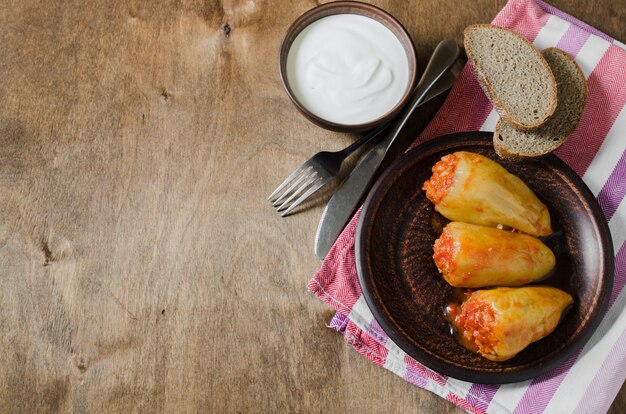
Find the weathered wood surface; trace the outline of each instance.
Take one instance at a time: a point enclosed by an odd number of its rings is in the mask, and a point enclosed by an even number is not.
[[[460,412],[454,405],[414,387],[362,358],[324,325],[332,313],[304,287],[319,265],[312,248],[323,197],[288,219],[280,219],[265,200],[274,186],[309,156],[322,149],[340,149],[354,137],[318,129],[298,114],[281,88],[277,72],[277,49],[286,28],[298,15],[315,5],[315,1],[68,1],[4,0],[0,6],[0,361],[0,412]],[[462,6],[455,0],[375,1],[400,19],[414,37],[422,66],[440,38],[460,38],[467,24],[490,21],[505,1],[483,0]],[[563,0],[554,4],[622,40],[626,40],[624,4],[618,0],[590,2]],[[612,412],[626,411],[626,392],[620,393]]]

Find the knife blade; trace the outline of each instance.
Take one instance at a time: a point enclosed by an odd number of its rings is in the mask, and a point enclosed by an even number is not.
[[[350,218],[367,189],[390,147],[412,113],[415,109],[451,88],[455,82],[463,66],[464,62],[458,59],[460,51],[454,42],[456,49],[448,43],[448,57],[448,69],[439,76],[436,82],[428,92],[420,97],[419,84],[412,99],[405,110],[400,116],[388,136],[382,141],[370,149],[357,164],[341,187],[334,193],[322,214],[315,238],[315,253],[320,259],[324,258]],[[422,78],[426,76],[429,67],[427,67]],[[453,69],[449,68],[456,62]]]

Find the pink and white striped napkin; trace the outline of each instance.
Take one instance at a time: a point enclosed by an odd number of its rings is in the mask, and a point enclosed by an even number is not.
[[[329,325],[343,334],[346,341],[368,359],[422,388],[429,390],[473,413],[570,413],[587,413],[606,412],[626,377],[626,198],[626,46],[582,22],[539,0],[510,0],[494,20],[494,24],[514,30],[531,41],[540,49],[557,46],[574,56],[588,80],[589,92],[588,101],[580,124],[568,141],[557,151],[557,155],[578,173],[596,196],[609,224],[615,251],[615,281],[608,312],[590,341],[560,367],[548,374],[525,382],[505,385],[490,385],[474,384],[446,377],[425,367],[408,356],[387,337],[373,317],[362,296],[355,267],[354,240],[360,210],[351,220],[308,285],[309,289],[337,311]],[[433,137],[461,131],[480,130],[492,131],[499,117],[475,80],[471,66],[467,65],[439,112],[413,144],[419,144]]]

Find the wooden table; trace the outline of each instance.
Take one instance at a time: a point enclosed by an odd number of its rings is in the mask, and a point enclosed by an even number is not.
[[[0,367],[0,412],[412,412],[449,413],[462,411],[437,396],[417,388],[362,358],[325,325],[333,312],[306,290],[306,282],[320,265],[313,253],[314,234],[327,192],[290,217],[282,220],[265,199],[271,190],[298,165],[318,150],[342,148],[355,137],[323,130],[306,121],[290,103],[278,80],[277,50],[285,30],[296,17],[316,4],[309,1],[67,1],[7,0],[0,7]],[[375,1],[400,19],[414,37],[422,68],[439,39],[451,37],[460,42],[464,26],[492,20],[505,1],[483,0],[460,7],[458,0]],[[625,8],[622,0],[586,2],[563,0],[554,4],[620,40],[626,40]],[[626,411],[626,393],[623,389],[610,412]],[[407,135],[414,136],[417,120]]]

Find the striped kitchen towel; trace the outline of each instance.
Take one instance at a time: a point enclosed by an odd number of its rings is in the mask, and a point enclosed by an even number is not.
[[[433,392],[470,412],[479,413],[570,413],[600,413],[608,409],[626,377],[626,211],[626,46],[582,22],[539,0],[510,0],[494,20],[494,24],[514,30],[531,41],[540,49],[556,46],[574,56],[588,80],[589,92],[587,105],[578,128],[556,154],[580,175],[596,196],[610,226],[615,252],[615,281],[608,312],[595,333],[584,348],[551,373],[525,382],[505,385],[486,385],[469,383],[446,377],[425,367],[408,356],[388,338],[373,317],[362,296],[355,267],[354,240],[360,210],[344,230],[308,286],[310,290],[337,311],[329,326],[343,334],[346,342],[371,361],[390,370],[413,384]],[[456,132],[475,130],[492,131],[499,117],[475,80],[471,66],[467,65],[439,112],[415,142],[415,146],[433,137]]]

